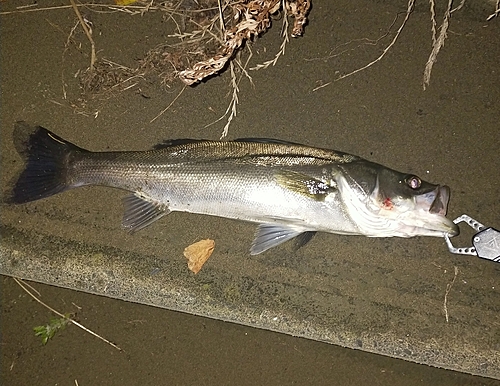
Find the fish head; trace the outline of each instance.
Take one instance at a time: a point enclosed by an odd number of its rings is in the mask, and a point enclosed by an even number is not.
[[[341,166],[342,173],[337,182],[348,213],[363,233],[369,236],[380,237],[396,236],[401,237],[426,236],[455,236],[459,234],[459,227],[446,217],[448,204],[450,196],[450,190],[449,186],[435,185],[425,181],[413,174],[405,174],[365,160]]]

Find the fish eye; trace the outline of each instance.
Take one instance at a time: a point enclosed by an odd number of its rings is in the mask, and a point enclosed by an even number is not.
[[[420,188],[422,182],[420,178],[416,176],[412,175],[412,176],[407,177],[405,181],[410,188],[412,189],[416,189]]]

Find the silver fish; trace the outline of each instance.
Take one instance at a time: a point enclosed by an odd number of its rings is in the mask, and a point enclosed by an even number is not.
[[[172,211],[190,212],[248,221],[259,224],[250,252],[258,254],[295,237],[303,244],[317,231],[349,235],[363,235],[371,237],[456,236],[459,232],[458,226],[445,217],[450,193],[449,187],[430,184],[413,175],[401,173],[350,154],[275,140],[259,139],[243,139],[232,141],[177,140],[148,151],[106,152],[91,152],[78,147],[40,126],[33,127],[24,122],[15,124],[14,141],[19,154],[25,158],[26,165],[9,195],[8,202],[19,204],[41,199],[74,188],[86,185],[102,185],[123,189],[133,193],[123,199],[125,210],[122,226],[132,232],[142,229]]]

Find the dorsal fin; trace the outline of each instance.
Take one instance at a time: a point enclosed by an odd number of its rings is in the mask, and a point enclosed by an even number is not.
[[[200,142],[211,141],[206,139],[199,139],[184,138],[180,139],[167,139],[162,142],[158,144],[154,145],[153,149],[158,150],[168,148],[174,146],[196,143]],[[298,143],[276,139],[270,138],[265,138],[249,137],[247,138],[239,138],[226,142],[248,142],[261,143],[280,144],[284,145],[305,146],[305,145]]]
[[[306,145],[294,142],[287,141],[278,139],[270,138],[249,137],[247,138],[238,138],[233,141],[234,142],[250,142],[261,143],[280,144],[285,145],[302,146],[306,146]]]
[[[209,140],[201,139],[192,139],[186,138],[184,139],[169,139],[165,140],[162,142],[153,146],[154,151],[155,150],[159,150],[175,146],[188,144],[202,142],[207,141]]]

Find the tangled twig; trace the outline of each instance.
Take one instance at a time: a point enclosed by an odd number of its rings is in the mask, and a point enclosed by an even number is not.
[[[245,41],[251,41],[271,27],[271,16],[281,10],[289,14],[295,18],[291,37],[302,36],[304,27],[307,21],[307,14],[311,5],[310,0],[253,0],[234,4],[231,9],[233,13],[232,20],[233,26],[223,31],[223,42],[218,52],[213,56],[207,60],[199,61],[190,68],[180,72],[179,77],[186,85],[191,85],[219,72],[233,56],[236,51],[242,46]]]

